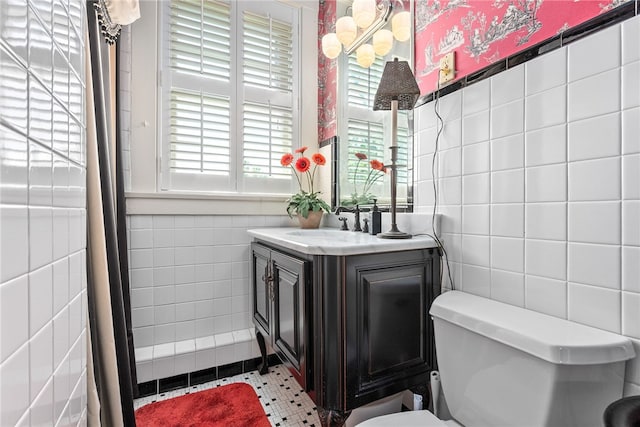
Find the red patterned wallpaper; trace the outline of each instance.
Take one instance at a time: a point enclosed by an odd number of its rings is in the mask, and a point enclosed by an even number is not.
[[[456,71],[456,80],[547,39],[563,31],[622,4],[628,0],[415,0],[415,22],[416,26],[415,49],[415,72],[422,95],[437,90],[437,67],[442,56],[451,51],[455,51]]]
[[[337,60],[333,60],[326,58],[322,52],[321,43],[322,36],[335,30],[336,12],[336,0],[320,0],[318,23],[318,123],[318,138],[320,142],[337,135],[336,107],[337,99]]]

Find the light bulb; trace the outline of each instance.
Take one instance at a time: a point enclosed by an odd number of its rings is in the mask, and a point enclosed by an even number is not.
[[[354,0],[352,7],[352,15],[358,27],[363,28],[368,28],[372,24],[376,17],[376,0]]]
[[[386,29],[382,29],[373,34],[373,47],[376,54],[380,56],[384,56],[389,53],[393,46],[393,36],[392,32]]]
[[[406,11],[402,11],[395,14],[392,19],[392,31],[395,38],[399,41],[403,42],[409,40],[411,33],[411,17],[410,12]]]
[[[336,34],[340,42],[345,46],[350,45],[355,39],[357,35],[357,26],[354,20],[351,16],[343,16],[336,21]]]
[[[338,57],[342,49],[342,47],[339,40],[335,33],[328,33],[322,37],[322,50],[325,56],[330,59],[334,59]]]
[[[356,51],[356,56],[357,62],[360,66],[364,68],[368,68],[372,65],[375,60],[375,52],[373,46],[370,44],[362,44]]]

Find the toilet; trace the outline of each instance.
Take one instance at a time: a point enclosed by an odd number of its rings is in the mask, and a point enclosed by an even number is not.
[[[616,334],[458,291],[451,291],[438,296],[433,303],[430,311],[434,324],[436,348],[442,391],[453,420],[442,421],[426,410],[396,413],[366,420],[359,427],[392,426],[396,427],[475,426],[541,426],[576,427],[601,426],[604,412],[608,404],[622,397],[624,379],[625,361],[636,356],[629,339]]]

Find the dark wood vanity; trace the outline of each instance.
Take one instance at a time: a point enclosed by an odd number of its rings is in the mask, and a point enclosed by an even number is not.
[[[256,327],[256,336],[263,355],[262,373],[267,371],[266,345],[272,348],[315,402],[323,426],[342,426],[353,409],[409,388],[424,386],[435,363],[433,328],[428,312],[432,301],[440,292],[440,256],[436,248],[430,248],[345,255],[309,254],[256,238],[252,246],[251,278],[253,294],[253,320]]]

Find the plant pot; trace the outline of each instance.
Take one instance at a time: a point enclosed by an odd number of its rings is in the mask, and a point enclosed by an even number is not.
[[[323,216],[323,211],[309,211],[307,219],[298,213],[297,216],[300,226],[300,228],[305,229],[318,229]]]

